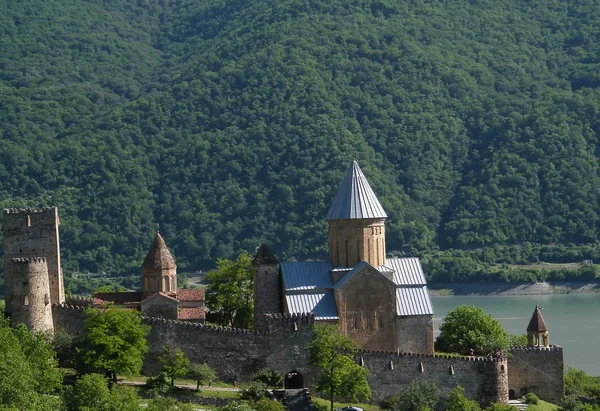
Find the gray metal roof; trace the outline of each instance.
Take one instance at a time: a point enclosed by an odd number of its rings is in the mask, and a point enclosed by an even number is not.
[[[432,304],[426,286],[419,286],[417,287],[399,287],[396,291],[396,297],[397,315],[402,316],[429,315],[433,315],[434,313]]]
[[[332,292],[315,293],[303,293],[286,295],[286,302],[289,314],[313,313],[316,320],[333,320],[338,319],[338,314],[334,298]]]
[[[372,189],[363,173],[355,160],[354,160],[344,179],[328,212],[326,218],[327,220],[350,219],[358,219],[387,218],[387,215]]]
[[[389,271],[390,269],[394,272],[393,277],[393,281],[398,285],[426,285],[427,283],[419,258],[413,257],[408,258],[392,258],[386,259],[385,265],[378,268],[381,271]]]
[[[333,285],[330,273],[332,267],[330,263],[326,261],[317,261],[313,262],[296,262],[280,263],[284,286],[286,291],[303,290],[331,289]]]

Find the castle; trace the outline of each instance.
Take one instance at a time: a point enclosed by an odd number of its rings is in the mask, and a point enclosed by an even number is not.
[[[97,293],[93,299],[65,299],[60,257],[57,209],[7,209],[3,214],[6,310],[13,324],[23,323],[35,331],[79,334],[83,331],[85,307],[110,301],[142,312],[144,322],[150,325],[149,351],[144,363],[144,374],[154,374],[160,365],[155,361],[165,345],[183,350],[193,363],[209,363],[224,380],[246,381],[255,371],[267,366],[274,368],[284,375],[286,388],[310,387],[316,375],[305,350],[312,337],[315,323],[332,323],[361,346],[356,361],[369,370],[368,380],[375,401],[400,392],[413,381],[427,380],[436,382],[443,393],[459,385],[464,386],[466,395],[483,403],[505,402],[532,390],[545,400],[558,403],[564,392],[562,347],[550,345],[547,327],[537,306],[528,328],[528,346],[512,349],[510,358],[457,357],[434,354],[433,349],[433,311],[422,269],[417,258],[389,259],[385,257],[385,212],[355,161],[347,174],[329,211],[329,261],[294,263],[280,263],[265,245],[258,248],[254,261],[255,291],[255,330],[242,330],[204,325],[203,294],[185,298],[186,290],[177,290],[175,262],[159,233],[142,265],[142,293]]]

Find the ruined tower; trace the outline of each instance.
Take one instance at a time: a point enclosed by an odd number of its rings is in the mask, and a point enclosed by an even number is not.
[[[144,298],[158,292],[175,295],[177,292],[177,283],[176,264],[162,236],[157,232],[153,243],[142,265],[142,293]]]
[[[326,217],[329,225],[328,237],[330,261],[333,267],[352,267],[361,261],[365,261],[375,267],[379,267],[385,263],[386,248],[385,243],[385,221],[387,215],[355,159],[354,160],[341,185]]]
[[[3,241],[6,311],[9,315],[13,311],[11,294],[13,282],[21,280],[22,273],[13,273],[11,263],[12,259],[42,257],[46,259],[50,294],[50,304],[61,304],[65,300],[63,280],[60,257],[59,234],[58,227],[60,223],[56,206],[40,209],[3,209]]]
[[[273,313],[281,313],[283,308],[282,295],[282,286],[279,273],[279,262],[264,243],[257,250],[253,261],[254,275],[254,326],[255,330],[268,330],[268,324],[266,314]]]
[[[527,346],[532,347],[549,347],[549,335],[547,327],[545,322],[542,316],[540,308],[536,305],[535,309],[527,328]]]
[[[54,329],[53,325],[52,308],[50,300],[50,289],[47,260],[42,257],[34,257],[32,258],[14,258],[10,260],[8,265],[13,277],[11,283],[10,300],[6,300],[7,306],[9,303],[12,308],[11,317],[11,323],[13,327],[19,324],[25,324],[29,330],[36,332],[46,332],[53,333]]]

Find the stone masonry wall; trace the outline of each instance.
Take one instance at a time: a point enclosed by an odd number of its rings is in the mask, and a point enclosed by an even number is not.
[[[264,245],[263,253],[259,254],[254,262],[254,330],[265,331],[268,327],[265,316],[269,313],[282,313],[283,309],[283,301],[282,282],[280,278],[279,267],[279,263]]]
[[[359,360],[369,371],[368,379],[372,390],[373,399],[380,400],[398,393],[413,381],[434,381],[444,394],[460,384],[465,390],[465,395],[485,404],[492,402],[508,403],[508,381],[506,360],[500,361],[494,361],[480,357],[455,357],[432,355],[383,353],[362,350],[359,354]]]
[[[13,310],[10,301],[11,284],[13,279],[9,266],[10,262],[13,258],[23,258],[44,257],[47,261],[50,290],[50,303],[57,304],[64,302],[64,292],[60,258],[58,225],[59,223],[57,207],[49,207],[41,209],[3,209],[3,242],[5,285],[6,310],[9,314]]]
[[[555,404],[559,403],[564,393],[564,384],[563,375],[564,371],[563,350],[561,346],[550,346],[549,348],[527,347],[517,347],[510,350],[511,355],[508,359],[509,375],[508,387],[512,390],[517,398],[522,396],[529,392],[533,392],[544,400]]]
[[[328,241],[330,260],[333,266],[354,267],[359,261],[365,261],[377,268],[385,263],[386,248],[385,243],[385,219],[354,219],[352,220],[329,220]]]
[[[400,317],[395,318],[397,334],[397,347],[402,352],[406,352],[428,354],[434,354],[434,345],[433,316],[429,315],[422,316]]]

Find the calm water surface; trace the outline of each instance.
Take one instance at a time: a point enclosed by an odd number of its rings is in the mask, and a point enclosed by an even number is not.
[[[537,303],[542,309],[542,313],[549,331],[550,343],[560,345],[564,348],[564,357],[566,365],[583,370],[592,375],[600,375],[600,295],[543,295],[539,296],[460,296],[432,297],[435,314],[434,318],[437,336],[439,327],[447,312],[461,305],[472,305],[482,309],[499,321],[508,333],[517,334],[524,333]]]

